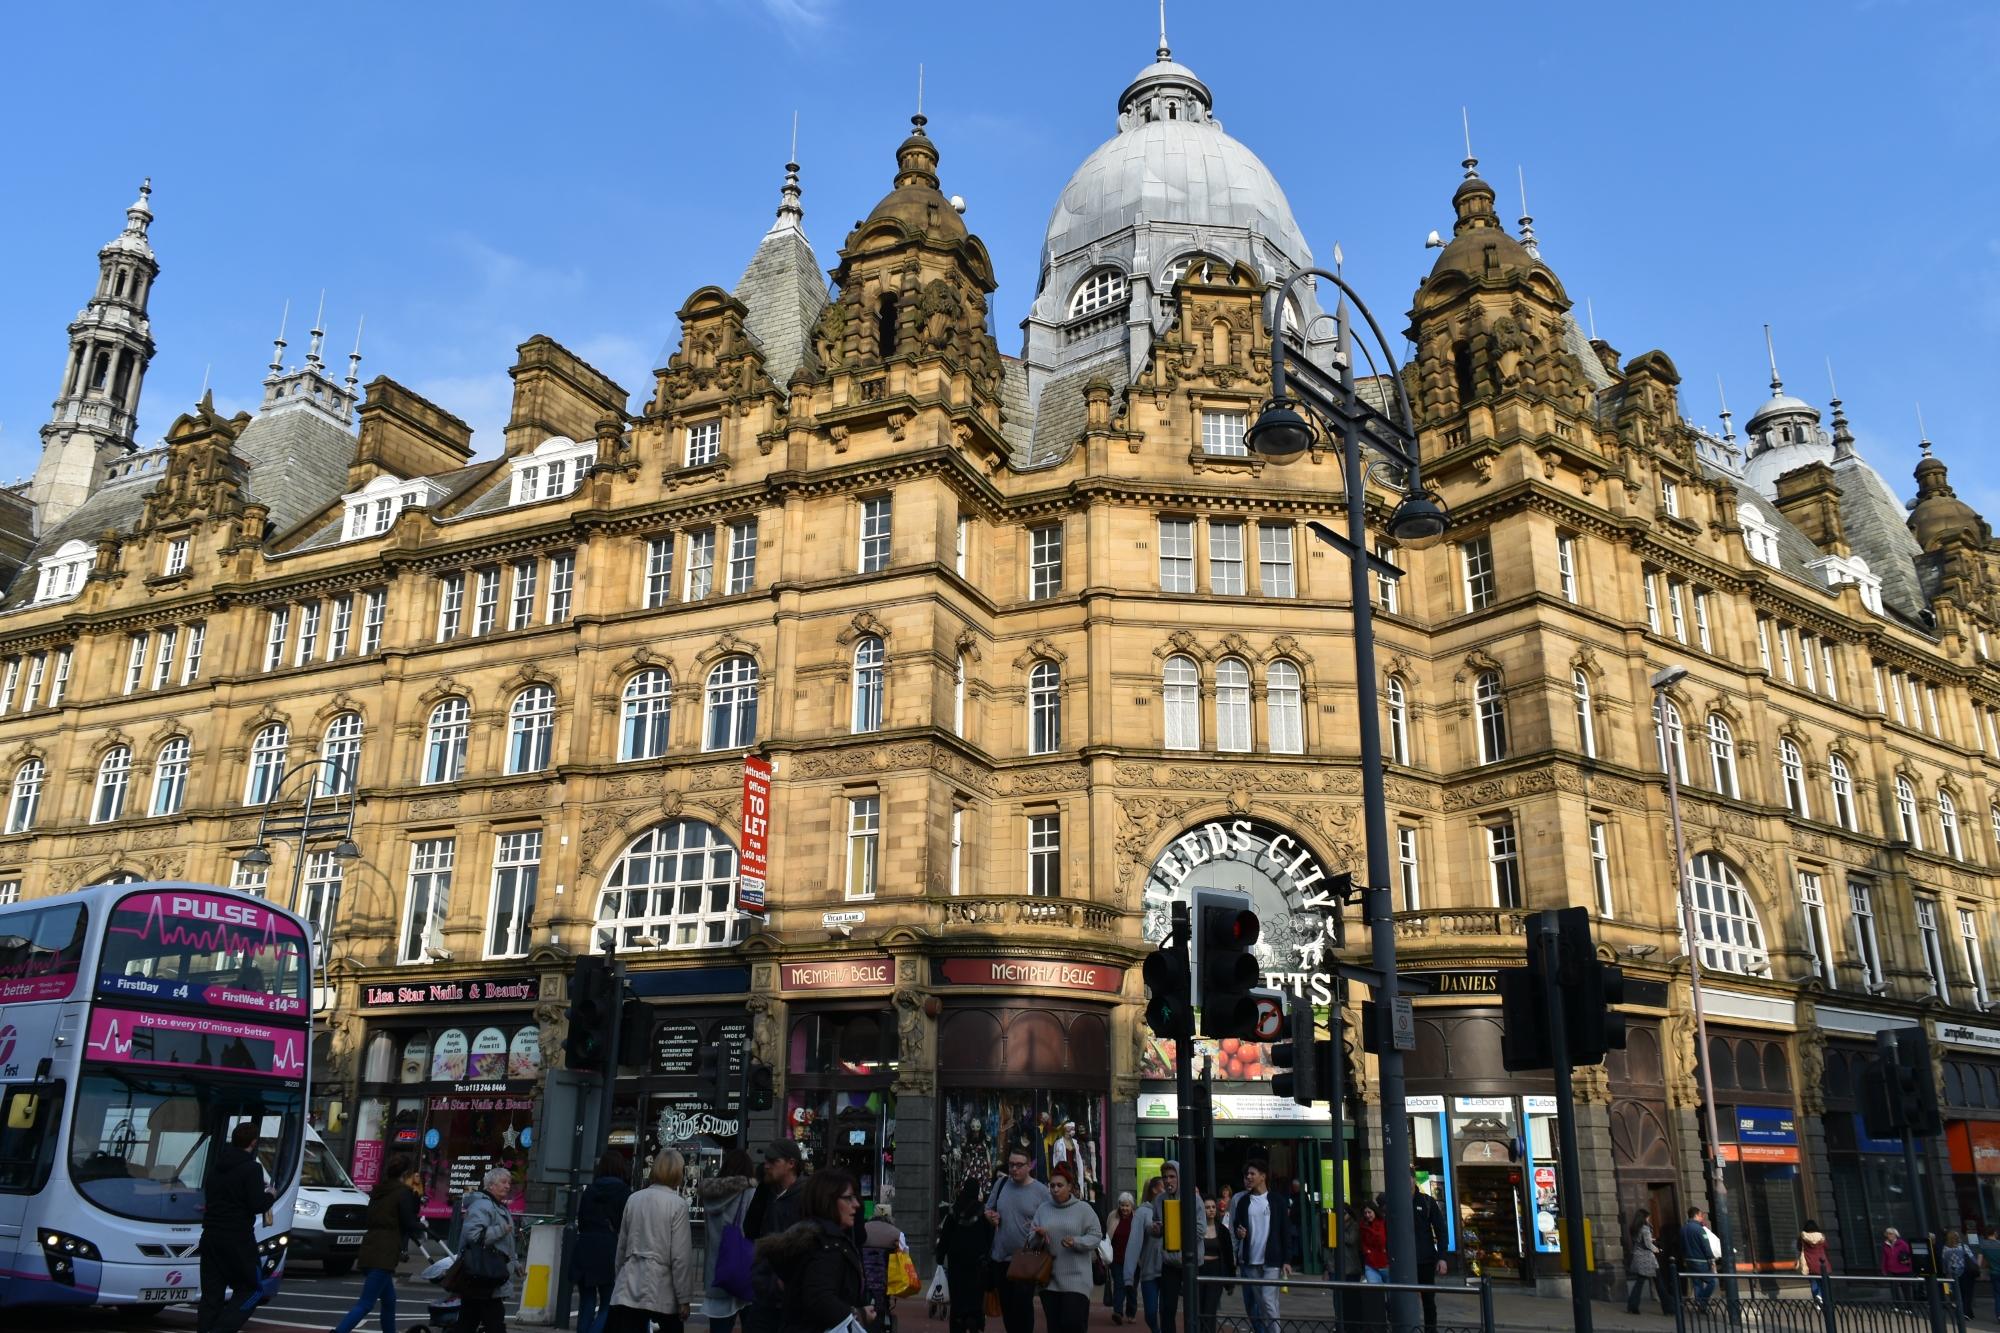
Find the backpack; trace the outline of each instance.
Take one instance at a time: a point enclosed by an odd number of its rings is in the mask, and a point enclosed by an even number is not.
[[[739,1216],[723,1225],[718,1236],[714,1284],[739,1301],[750,1302],[755,1296],[752,1275],[754,1248],[740,1223],[744,1209],[738,1209]]]

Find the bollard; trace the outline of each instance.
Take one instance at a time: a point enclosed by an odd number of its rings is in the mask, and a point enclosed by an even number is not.
[[[560,1221],[536,1224],[530,1232],[520,1303],[515,1316],[519,1323],[549,1327],[554,1322],[554,1274],[560,1254],[564,1228]]]

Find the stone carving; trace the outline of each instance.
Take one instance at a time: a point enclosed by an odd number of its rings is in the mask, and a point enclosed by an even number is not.
[[[1695,1108],[1699,1102],[1695,1063],[1696,1032],[1691,1010],[1677,1009],[1662,1021],[1662,1048],[1670,1106],[1678,1108]]]
[[[1444,810],[1449,812],[1498,803],[1557,790],[1557,779],[1551,770],[1544,768],[1515,773],[1451,787],[1444,792]]]
[[[1802,1111],[1809,1115],[1821,1115],[1825,1111],[1823,1081],[1826,1046],[1826,1035],[1801,1005],[1800,1027],[1794,1041],[1798,1070],[1798,1092]]]
[[[460,807],[459,797],[455,792],[411,800],[408,807],[408,818],[415,820],[432,820],[458,815]]]

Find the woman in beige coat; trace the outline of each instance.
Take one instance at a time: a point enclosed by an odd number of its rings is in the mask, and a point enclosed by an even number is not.
[[[632,1195],[624,1210],[616,1251],[617,1270],[606,1333],[646,1333],[651,1323],[663,1333],[680,1333],[695,1299],[702,1294],[702,1278],[693,1254],[688,1203],[681,1192],[686,1168],[680,1153],[665,1149],[653,1159],[648,1187]]]

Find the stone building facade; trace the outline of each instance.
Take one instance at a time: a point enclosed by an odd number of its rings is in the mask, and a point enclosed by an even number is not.
[[[1101,1200],[1175,1155],[1170,1051],[1145,1029],[1139,968],[1175,897],[1207,883],[1250,889],[1264,917],[1267,972],[1354,1024],[1327,977],[1345,931],[1325,882],[1362,860],[1347,569],[1305,526],[1343,513],[1339,457],[1321,447],[1280,465],[1241,443],[1266,391],[1271,293],[1312,255],[1269,171],[1218,125],[1209,89],[1163,49],[1120,98],[1117,130],[1061,192],[1021,359],[996,346],[990,257],[938,186],[939,149],[918,116],[881,204],[845,238],[827,285],[806,233],[796,167],[739,283],[687,297],[678,348],[637,398],[544,336],[520,345],[505,440],[479,457],[465,423],[389,378],[335,380],[314,336],[302,365],[274,357],[260,412],[224,419],[205,399],[145,452],[130,444],[139,379],[66,374],[31,543],[0,609],[0,885],[31,897],[125,876],[232,882],[296,903],[319,922],[324,968],[313,1110],[365,1180],[389,1147],[421,1145],[433,1209],[491,1159],[535,1168],[573,958],[614,942],[643,1006],[644,1057],[617,1081],[615,1140],[641,1154],[670,1142],[708,1162],[745,1111],[697,1095],[694,1052],[736,1038],[776,1071],[777,1105],[749,1125],[855,1169],[920,1242],[940,1194],[1014,1145],[1078,1164]],[[1528,910],[1582,904],[1631,980],[1631,1048],[1580,1077],[1582,1169],[1603,1274],[1637,1210],[1670,1219],[1707,1189],[1663,763],[1680,765],[1718,1101],[1745,1259],[1782,1267],[1800,1216],[1816,1215],[1851,1264],[1906,1203],[1891,1161],[1857,1126],[1856,1067],[1874,1029],[1917,1023],[1933,1032],[1951,1131],[1928,1155],[1943,1216],[2000,1219],[2000,1025],[1987,1021],[2000,847],[2000,679],[1989,656],[2000,549],[1927,450],[1908,515],[1833,417],[1774,388],[1739,440],[1681,417],[1673,362],[1585,339],[1528,229],[1509,234],[1468,162],[1453,234],[1412,300],[1409,380],[1427,472],[1455,516],[1448,539],[1375,588],[1402,964],[1430,976],[1408,1074],[1417,1165],[1449,1208],[1460,1265],[1530,1281],[1555,1270],[1552,1088],[1501,1070],[1495,969],[1521,961]],[[1320,1194],[1328,1120],[1268,1097],[1263,1050],[1213,1049],[1225,1169],[1256,1149]],[[269,868],[244,863],[267,809],[290,809],[311,780],[354,805],[357,862],[273,839]],[[768,912],[736,910],[744,756],[773,765]],[[1357,1184],[1380,1189],[1372,1060],[1352,1049]],[[87,495],[50,505],[77,468],[69,424],[110,421]],[[1285,319],[1308,359],[1333,364],[1311,292]],[[1656,727],[1648,679],[1674,662],[1691,668]]]

